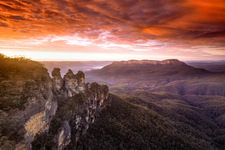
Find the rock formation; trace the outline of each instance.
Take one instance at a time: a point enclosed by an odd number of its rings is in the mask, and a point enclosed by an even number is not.
[[[8,102],[6,106],[1,107],[1,109],[9,113],[9,118],[16,116],[19,120],[19,123],[23,125],[24,131],[24,140],[19,142],[17,149],[31,149],[31,144],[37,134],[41,133],[49,130],[49,124],[52,118],[55,114],[57,109],[57,102],[53,100],[54,94],[53,96],[52,87],[53,87],[51,79],[48,74],[46,68],[40,68],[39,70],[27,70],[28,73],[30,71],[30,76],[23,76],[23,74],[14,74],[12,78],[3,80],[0,84],[1,92],[0,97],[1,95],[2,102]],[[22,130],[21,128],[18,130]],[[18,133],[21,131],[17,131]]]
[[[69,69],[62,79],[59,68],[55,68],[52,72],[52,80],[49,76],[46,69],[29,79],[18,77],[19,79],[15,84],[11,80],[0,84],[8,90],[1,92],[5,95],[8,93],[17,93],[9,97],[4,97],[6,100],[10,98],[14,100],[19,98],[25,101],[24,106],[23,104],[24,109],[14,111],[13,113],[20,117],[20,121],[24,126],[25,132],[24,137],[24,141],[20,141],[16,146],[17,150],[25,149],[30,150],[35,143],[35,140],[44,134],[48,136],[50,130],[56,130],[54,137],[50,140],[56,144],[51,148],[54,149],[62,150],[72,142],[78,141],[80,136],[84,135],[87,131],[89,127],[94,121],[99,112],[109,104],[109,98],[108,87],[104,85],[100,85],[97,83],[89,83],[85,84],[85,76],[83,72],[79,71],[76,75]],[[60,126],[56,129],[54,129],[54,120],[61,119]],[[64,109],[63,111],[67,113],[67,118],[57,118],[61,114],[60,109]],[[81,98],[79,98],[79,94],[82,94]],[[68,102],[72,103],[72,105],[66,103]],[[65,109],[68,107],[73,107],[69,109]],[[41,147],[45,149],[45,146]]]
[[[71,97],[81,92],[84,92],[85,90],[85,84],[84,73],[80,71],[75,75],[73,74],[72,70],[69,69],[67,73],[65,75],[63,79],[63,81],[64,89],[66,90],[65,93],[68,97]]]
[[[62,92],[60,92],[62,89],[63,84],[63,80],[60,73],[60,69],[58,68],[54,68],[53,72],[52,70],[52,75],[53,79],[52,77],[53,84],[53,88],[54,92],[59,92],[57,93],[55,94],[59,94]]]
[[[103,108],[110,104],[108,89],[107,85],[100,85],[95,82],[90,84],[90,83],[85,84],[85,80],[84,73],[80,71],[76,74],[69,70],[65,75],[62,80],[63,84],[60,88],[57,88],[59,84],[53,84],[57,87],[53,87],[53,89],[57,90],[56,93],[60,93],[54,97],[63,99],[63,101],[67,101],[69,104],[66,103],[60,107],[56,114],[56,117],[68,111],[69,115],[67,113],[60,118],[63,122],[61,126],[58,129],[56,133],[48,133],[54,135],[54,139],[55,147],[52,148],[61,150],[65,148],[71,141],[76,142],[79,140],[80,136],[84,135],[87,131],[90,125],[94,122],[96,117]],[[58,83],[54,80],[60,79],[60,74],[58,69],[54,69],[53,72],[57,72],[57,77],[53,75],[53,83]],[[71,110],[67,109],[68,106],[73,107]],[[56,129],[51,129],[56,127],[50,127],[50,131]],[[82,94],[81,99],[79,94]],[[51,124],[54,126],[54,123]]]

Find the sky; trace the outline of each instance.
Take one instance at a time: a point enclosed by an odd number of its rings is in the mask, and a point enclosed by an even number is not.
[[[8,56],[24,56],[36,60],[72,60],[76,61],[89,60],[112,60],[147,59],[160,60],[167,59],[194,60],[225,60],[225,0],[0,0],[0,52]]]

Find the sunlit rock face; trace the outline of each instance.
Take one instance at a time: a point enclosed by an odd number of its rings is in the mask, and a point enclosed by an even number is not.
[[[27,145],[27,147],[30,147],[30,143],[34,140],[35,136],[40,133],[48,130],[49,128],[49,124],[51,120],[51,118],[55,115],[57,108],[57,102],[53,101],[47,101],[44,110],[32,116],[31,117],[25,124],[25,128],[26,132],[25,137]]]
[[[57,96],[60,95],[64,96],[65,97],[71,97],[81,92],[84,93],[85,91],[85,76],[83,72],[82,71],[78,71],[77,74],[74,74],[70,68],[67,73],[66,73],[62,79],[61,75],[60,70],[59,68],[54,68],[53,72],[52,70],[52,75],[53,91]]]
[[[57,136],[56,137],[57,149],[59,150],[63,150],[71,141],[71,129],[69,124],[68,121],[65,121],[63,125],[59,131]]]
[[[1,99],[6,102],[9,101],[8,106],[11,106],[11,109],[4,108],[10,115],[10,117],[14,116],[18,117],[20,123],[24,128],[19,130],[24,130],[24,138],[19,141],[14,149],[24,149],[20,147],[26,147],[26,149],[31,149],[31,144],[32,142],[38,134],[48,130],[49,128],[49,124],[52,118],[55,114],[57,109],[57,102],[53,100],[54,95],[52,90],[53,86],[52,81],[46,69],[41,67],[36,70],[26,70],[29,72],[28,76],[23,74],[18,74],[16,73],[11,75],[11,78],[6,78],[0,82],[1,92]],[[13,106],[9,104],[13,102]],[[20,132],[22,131],[17,131]]]
[[[47,76],[46,80],[38,85],[37,89],[32,89],[32,87],[29,87],[30,91],[29,91],[31,94],[31,90],[33,91],[33,95],[32,96],[27,98],[28,100],[27,106],[24,112],[23,113],[26,118],[28,118],[24,126],[26,131],[25,136],[24,135],[26,142],[26,146],[29,150],[31,147],[31,142],[33,141],[37,134],[41,133],[48,130],[49,128],[49,124],[52,118],[55,114],[57,109],[57,102],[53,100],[52,83],[51,79]]]
[[[63,79],[65,92],[68,96],[69,97],[71,97],[81,92],[84,92],[85,88],[85,80],[84,73],[80,71],[75,75],[73,74],[72,70],[69,69],[67,73],[65,74]]]
[[[27,144],[31,144],[29,143],[32,142],[36,134],[38,134],[38,133],[48,129],[47,124],[48,126],[48,124],[47,120],[43,119],[45,118],[45,112],[43,111],[33,116],[26,122],[25,126],[25,130],[27,131],[25,135],[26,140]]]

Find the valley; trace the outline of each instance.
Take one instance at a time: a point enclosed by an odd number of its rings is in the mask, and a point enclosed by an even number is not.
[[[192,150],[223,150],[225,147],[225,83],[224,72],[213,72],[203,69],[195,68],[175,59],[160,61],[145,60],[141,61],[134,60],[118,62],[114,62],[100,69],[94,69],[94,64],[91,66],[92,70],[86,72],[78,71],[77,74],[73,74],[73,70],[69,69],[62,78],[61,72],[61,68],[54,68],[50,77],[46,68],[40,63],[24,58],[9,58],[2,55],[1,60],[1,102],[1,132],[0,145],[2,150],[15,149],[31,149],[35,150],[44,149],[72,150],[107,149],[132,150],[146,149],[161,150],[165,149],[172,150],[177,149]],[[65,71],[66,63],[61,66]],[[73,67],[80,68],[79,63]],[[97,66],[102,63],[96,63]]]
[[[89,129],[92,134],[100,126],[104,126],[104,135],[99,136],[104,139],[109,136],[111,139],[116,141],[103,142],[103,146],[108,144],[117,149],[131,149],[134,143],[144,145],[146,149],[194,149],[198,150],[213,149],[224,149],[225,129],[224,123],[225,107],[225,82],[224,73],[212,72],[202,69],[195,68],[177,60],[153,61],[136,61],[132,60],[113,63],[100,69],[91,71],[86,73],[88,77],[99,82],[105,83],[110,86],[110,92],[120,96],[113,98],[118,99],[116,104],[111,103],[115,108],[123,107],[119,113],[109,110],[110,114],[115,116],[109,119],[103,114],[99,117],[103,117],[111,126],[109,127],[97,122],[94,126]],[[107,133],[112,130],[119,130],[118,137]],[[129,143],[116,144],[112,144],[121,138]],[[121,134],[124,130],[131,134],[131,139],[127,140],[127,134]],[[89,136],[83,141],[87,143],[94,137]],[[130,113],[134,120],[128,120]],[[154,115],[158,119],[147,118]],[[132,140],[138,138],[142,139],[140,141]],[[132,128],[133,123],[138,125]],[[163,132],[163,136],[159,133],[156,132]],[[119,118],[116,116],[127,116]],[[98,145],[93,144],[93,148]],[[135,111],[135,115],[131,113]],[[157,124],[153,122],[157,120]],[[166,139],[160,139],[164,137]]]

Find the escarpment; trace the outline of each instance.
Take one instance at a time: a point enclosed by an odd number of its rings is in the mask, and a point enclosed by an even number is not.
[[[83,72],[79,71],[75,74],[69,69],[62,79],[59,68],[55,68],[52,72],[52,102],[46,102],[46,112],[40,112],[32,119],[31,123],[25,123],[30,126],[32,125],[36,128],[40,131],[37,132],[30,138],[29,147],[33,149],[47,148],[63,150],[67,146],[78,141],[80,137],[86,133],[89,127],[95,120],[101,110],[110,104],[108,89],[107,85],[100,85],[97,83],[89,83],[85,84],[85,76]],[[38,123],[34,124],[33,120],[41,118],[44,122],[43,125]],[[53,113],[50,109],[53,108],[51,107],[56,108]],[[49,139],[44,141],[40,140],[40,138]],[[25,129],[31,130],[34,128],[30,127]],[[51,118],[50,116],[46,114],[51,114]],[[45,117],[49,117],[48,119]]]
[[[58,149],[62,150],[63,149],[71,144],[75,144],[79,139],[79,138],[86,133],[89,127],[95,120],[101,110],[111,103],[109,96],[108,87],[105,85],[99,85],[97,82],[85,84],[85,80],[84,73],[80,71],[74,75],[70,69],[68,72],[62,79],[58,69],[54,69],[52,74],[53,76],[54,94],[54,98],[58,103],[58,107],[57,111],[55,115],[50,123],[50,127],[48,131],[42,133],[37,136],[35,141],[31,144],[34,149],[47,148],[54,149]],[[41,138],[48,139],[43,141],[42,142]],[[58,72],[57,75],[53,73]]]
[[[24,58],[17,58],[13,59],[5,57],[1,57],[0,78],[0,119],[0,134],[3,141],[0,145],[1,149],[5,147],[12,149],[31,149],[31,143],[34,139],[36,135],[49,129],[49,124],[57,109],[57,102],[53,100],[52,83],[51,79],[48,74],[47,69],[37,62],[32,61]]]
[[[1,57],[0,80],[0,132],[1,138],[0,149],[6,147],[19,150],[24,149],[30,149],[49,148],[49,144],[44,144],[47,142],[53,143],[50,147],[53,149],[63,149],[68,145],[77,141],[79,137],[85,134],[90,125],[94,122],[96,117],[101,110],[106,107],[109,102],[109,98],[108,87],[104,85],[100,85],[96,83],[85,83],[85,77],[84,73],[80,71],[75,75],[70,69],[62,79],[59,68],[55,68],[52,72],[52,77],[51,79],[46,69],[39,63],[26,59],[17,60],[5,57]],[[37,140],[45,136],[49,138],[39,146]]]

